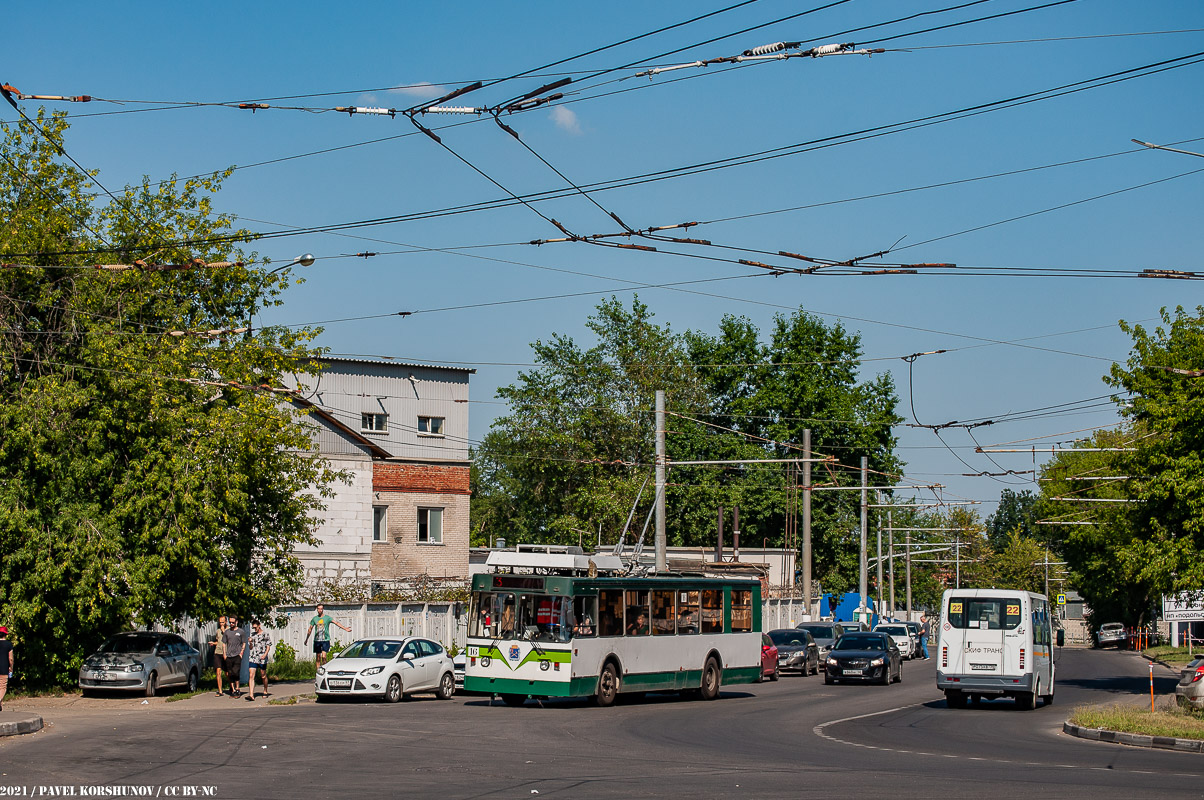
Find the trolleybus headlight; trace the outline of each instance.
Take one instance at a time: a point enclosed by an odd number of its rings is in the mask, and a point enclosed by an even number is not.
[[[540,663],[540,669],[543,671],[547,671],[550,667],[550,662],[546,660],[542,660]]]
[[[486,667],[490,666],[492,658],[488,656],[481,657],[481,666]]]

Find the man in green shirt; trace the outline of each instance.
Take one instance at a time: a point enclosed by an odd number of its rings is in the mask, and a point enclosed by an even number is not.
[[[325,614],[324,606],[320,604],[316,606],[316,615],[310,620],[305,639],[305,643],[309,642],[310,633],[314,634],[313,650],[317,667],[322,668],[326,655],[330,648],[329,627],[331,623],[350,633],[351,628],[338,623],[332,616]]]

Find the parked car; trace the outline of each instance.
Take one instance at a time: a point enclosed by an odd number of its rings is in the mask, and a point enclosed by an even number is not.
[[[777,681],[780,676],[779,672],[778,657],[779,652],[777,647],[771,638],[768,634],[762,633],[761,669],[760,680],[763,680],[768,677],[771,681]]]
[[[96,652],[86,657],[79,671],[78,684],[85,696],[99,689],[106,689],[140,692],[149,697],[155,696],[160,688],[175,687],[196,691],[202,664],[202,655],[177,634],[146,631],[123,632],[109,637]]]
[[[827,658],[828,653],[843,634],[844,630],[839,623],[831,622],[809,622],[800,624],[797,628],[810,633],[817,646],[821,662]]]
[[[453,664],[453,670],[456,687],[462,690],[466,671],[466,655],[462,649],[457,655],[452,658]]]
[[[1176,699],[1180,706],[1198,709],[1204,709],[1204,655],[1197,657],[1183,668],[1180,673],[1180,679],[1175,689]]]
[[[802,675],[818,674],[820,660],[818,646],[809,631],[797,629],[779,629],[770,631],[768,635],[777,647],[779,670],[798,670]]]
[[[1127,635],[1123,623],[1115,622],[1111,622],[1102,624],[1097,632],[1096,637],[1097,646],[1101,648],[1110,646],[1123,647],[1127,639]]]
[[[884,633],[866,632],[845,633],[831,651],[825,663],[825,685],[847,680],[869,681],[884,684],[901,681],[901,655],[892,636]]]
[[[859,621],[843,621],[838,623],[844,632],[867,632],[870,630],[868,625],[866,623]]]
[[[886,633],[892,637],[901,653],[901,657],[905,659],[909,659],[913,657],[915,651],[913,651],[913,642],[911,635],[906,626],[900,623],[884,623],[876,626],[873,630],[876,632]]]
[[[918,654],[922,652],[921,639],[921,623],[916,621],[905,621],[900,623],[907,627],[913,643],[912,650],[912,654]]]
[[[441,699],[451,699],[455,690],[454,666],[451,658],[439,643],[417,637],[363,639],[355,641],[317,671],[315,685],[318,702],[337,696],[379,696],[390,702],[398,702],[410,693],[433,692]]]

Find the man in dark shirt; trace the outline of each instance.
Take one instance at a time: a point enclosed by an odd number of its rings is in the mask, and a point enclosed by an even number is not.
[[[240,697],[240,676],[242,661],[246,647],[246,638],[243,629],[238,625],[235,616],[230,616],[228,620],[228,628],[221,633],[225,646],[224,662],[232,689],[232,697]]]
[[[0,710],[2,710],[2,703],[6,694],[8,682],[12,677],[14,665],[13,645],[7,638],[7,628],[0,625]]]

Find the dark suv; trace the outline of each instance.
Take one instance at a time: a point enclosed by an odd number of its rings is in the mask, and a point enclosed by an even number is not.
[[[819,659],[822,664],[828,653],[834,646],[837,640],[845,633],[838,622],[805,622],[795,626],[800,629],[808,631],[812,636],[818,648]]]

